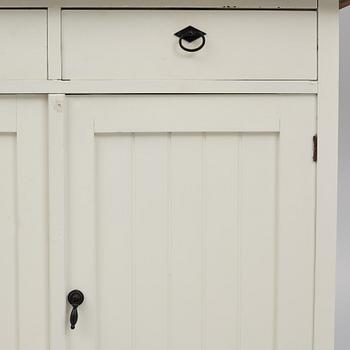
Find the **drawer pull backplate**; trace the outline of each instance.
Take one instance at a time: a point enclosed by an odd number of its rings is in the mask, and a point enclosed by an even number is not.
[[[205,37],[206,33],[192,26],[189,26],[185,28],[174,34],[176,36],[180,38],[179,40],[179,44],[182,49],[188,52],[195,52],[200,50],[205,46],[206,42],[206,41]],[[184,46],[183,41],[186,41],[190,43],[199,39],[203,40],[202,41],[202,42],[198,47],[194,48],[189,48]]]

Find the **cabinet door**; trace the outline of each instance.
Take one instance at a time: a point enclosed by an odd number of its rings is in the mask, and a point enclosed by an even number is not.
[[[315,164],[312,158],[312,139],[316,129],[315,96],[241,95],[129,95],[125,96],[67,96],[68,125],[67,150],[67,182],[66,293],[77,288],[85,294],[85,302],[78,308],[79,318],[75,331],[69,331],[69,304],[66,321],[67,348],[73,350],[165,350],[257,350],[312,350],[315,228]]]
[[[47,154],[46,129],[47,103],[45,97],[19,96],[0,96],[0,225],[0,274],[1,278],[0,299],[0,348],[8,350],[47,350],[49,345],[48,334],[48,257],[47,251],[48,243],[47,235],[48,231],[47,220]]]

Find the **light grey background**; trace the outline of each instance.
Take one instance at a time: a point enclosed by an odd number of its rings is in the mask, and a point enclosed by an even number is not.
[[[339,179],[338,212],[337,277],[336,324],[336,343],[335,350],[350,350],[350,7],[340,10],[340,106],[339,145]]]

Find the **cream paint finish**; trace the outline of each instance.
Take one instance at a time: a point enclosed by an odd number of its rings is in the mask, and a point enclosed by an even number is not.
[[[47,10],[12,10],[0,9],[0,79],[47,79]]]
[[[47,217],[47,148],[46,129],[47,103],[44,97],[26,96],[0,96],[0,196],[1,200],[0,221],[1,225],[0,244],[0,274],[2,281],[0,292],[0,330],[1,348],[8,350],[47,350],[49,345],[48,322],[49,311],[48,298],[48,241],[47,234],[48,230]]]
[[[67,96],[67,147],[67,210],[66,267],[66,292],[77,287],[85,293],[86,300],[80,309],[77,331],[67,333],[67,349],[178,349],[269,350],[273,348],[288,350],[311,350],[313,338],[313,308],[315,240],[315,164],[312,160],[312,138],[316,129],[315,109],[316,101],[314,96],[292,96],[224,95],[208,96],[182,95],[150,96]],[[68,326],[61,322],[63,330]]]
[[[318,85],[317,81],[246,81],[220,80],[213,81],[209,80],[147,80],[75,80],[71,81],[53,80],[33,80],[23,81],[8,80],[4,81],[0,81],[0,94],[6,94],[10,93],[21,94],[116,94],[170,94],[188,93],[195,94],[230,94],[234,93],[257,94],[316,94],[318,89]]]
[[[317,0],[203,0],[199,1],[177,0],[133,0],[132,2],[128,0],[45,0],[1,0],[1,6],[4,7],[14,8],[19,7],[47,7],[54,10],[57,8],[94,8],[98,7],[109,8],[190,8],[218,8],[227,10],[239,8],[260,9],[317,9]]]
[[[0,0],[0,156],[0,261],[1,276],[5,288],[1,287],[0,348],[12,350],[159,349],[288,350],[333,350],[336,210],[338,21],[337,1],[327,0],[317,0],[207,0],[201,1],[115,0]],[[91,67],[90,78],[77,68],[70,73],[78,79],[62,80],[67,52],[62,39],[67,38],[67,17],[82,13],[82,24],[87,14],[107,13],[105,25],[119,27],[110,19],[123,11],[124,26],[143,15],[154,14],[154,21],[140,32],[131,25],[127,36],[144,36],[160,53],[171,38],[172,64],[168,78],[163,64],[148,46],[138,55],[116,57],[137,68],[131,70],[110,65],[113,80],[101,65],[91,61],[81,61],[82,68]],[[160,13],[170,16],[167,23],[184,24],[177,14],[185,13],[211,28],[210,33],[219,33],[212,20],[232,16],[235,21],[221,21],[231,34],[227,40],[237,42],[239,35],[250,35],[250,52],[243,58],[244,45],[238,40],[240,51],[223,43],[222,36],[215,34],[215,42],[232,59],[218,58],[210,51],[210,60],[203,61],[203,51],[188,59],[189,66],[178,72],[179,79],[174,76],[180,59],[173,30],[159,35]],[[118,31],[112,38],[97,15],[90,35],[81,36],[70,22],[73,38],[85,47],[88,39],[109,54],[116,43],[124,40]],[[67,291],[79,287],[87,294],[75,332],[69,330]],[[311,162],[313,136],[317,131],[319,139],[318,164]],[[298,63],[286,56],[288,40],[293,43]],[[253,40],[266,33],[275,39],[274,45],[266,36],[264,45]],[[134,40],[127,44],[136,51],[146,43]],[[250,80],[231,80],[233,72]],[[264,28],[258,23],[266,17],[271,20]],[[145,60],[153,57],[159,70]],[[201,60],[202,68],[196,69],[195,57]],[[241,66],[231,64],[237,54]],[[78,54],[72,46],[71,58]],[[96,78],[102,71],[106,79]],[[131,74],[134,79],[120,79]]]
[[[317,201],[316,224],[317,235],[316,248],[316,262],[315,279],[316,283],[315,294],[315,349],[320,350],[334,349],[335,309],[335,281],[337,214],[337,181],[338,159],[338,93],[339,83],[338,79],[339,71],[339,31],[338,2],[326,0],[319,0],[320,11],[318,24],[319,28],[319,74],[318,117],[319,155],[317,182]]]
[[[317,79],[317,17],[315,11],[204,11],[178,10],[174,11],[164,10],[64,10],[62,14],[62,75],[64,79],[194,79],[222,79],[229,80],[240,79],[257,80],[261,79],[276,80],[294,80],[298,79],[313,80]],[[196,54],[184,52],[178,45],[179,40],[173,33],[191,25],[207,33],[207,45]],[[188,45],[192,49],[200,44],[200,40]]]

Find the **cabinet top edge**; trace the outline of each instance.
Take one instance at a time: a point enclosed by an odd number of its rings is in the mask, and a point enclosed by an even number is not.
[[[107,0],[0,0],[0,8],[23,8],[40,7],[47,8],[52,7],[57,8],[74,8],[78,7],[95,8],[114,7],[118,8],[122,7],[129,8],[201,8],[241,9],[317,9],[317,0],[206,0],[198,1],[194,0],[190,1],[186,0]]]

